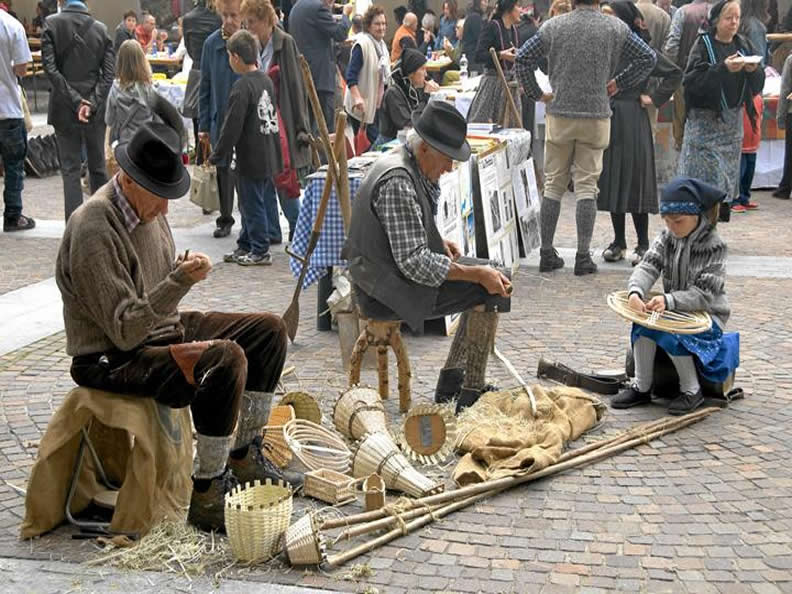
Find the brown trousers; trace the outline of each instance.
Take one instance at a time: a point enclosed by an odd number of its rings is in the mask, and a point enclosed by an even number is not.
[[[224,436],[232,433],[236,424],[243,390],[272,392],[277,385],[284,365],[287,351],[287,333],[282,320],[274,314],[240,314],[185,312],[180,315],[184,330],[184,342],[170,345],[143,346],[128,352],[115,352],[74,358],[71,369],[73,380],[80,385],[115,392],[148,396],[173,408],[190,406],[197,433],[210,436]]]

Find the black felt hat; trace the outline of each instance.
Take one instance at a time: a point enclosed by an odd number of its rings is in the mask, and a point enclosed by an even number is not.
[[[466,139],[467,125],[465,118],[452,106],[444,101],[430,101],[422,112],[412,112],[412,126],[422,139],[433,148],[456,161],[467,161],[471,153],[470,147]]]
[[[114,152],[116,160],[123,171],[140,186],[159,197],[171,200],[183,197],[190,190],[190,176],[181,159],[181,140],[178,133],[169,125],[157,122],[151,122],[141,126],[129,142],[117,146]]]

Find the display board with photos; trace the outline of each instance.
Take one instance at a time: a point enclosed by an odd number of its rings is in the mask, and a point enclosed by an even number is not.
[[[463,256],[472,258],[476,256],[476,235],[470,162],[456,162],[453,170],[443,175],[439,180],[440,194],[436,219],[437,226],[443,238],[452,241],[458,245]],[[446,316],[445,321],[446,334],[451,334],[455,329],[461,314]]]
[[[518,219],[513,184],[513,168],[510,164],[505,144],[501,143],[495,148],[477,156],[475,163],[478,183],[473,185],[480,191],[474,193],[474,202],[481,202],[474,210],[478,213],[480,208],[482,224],[477,225],[477,257],[485,258],[515,272],[519,265]]]
[[[540,245],[540,217],[541,196],[538,188],[533,157],[512,169],[512,174],[518,227],[526,256]]]

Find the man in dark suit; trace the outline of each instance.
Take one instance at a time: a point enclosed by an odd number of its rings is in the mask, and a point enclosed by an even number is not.
[[[305,57],[310,66],[314,82],[328,128],[334,130],[334,114],[336,83],[335,47],[334,42],[346,39],[351,24],[349,17],[354,9],[354,4],[350,3],[344,6],[344,13],[340,21],[335,20],[331,12],[332,0],[299,0],[291,9],[289,23],[289,32],[294,38],[300,51]]]
[[[52,86],[47,122],[54,127],[58,145],[64,189],[66,220],[82,203],[82,190],[80,180],[81,157],[84,145],[87,156],[91,194],[108,181],[105,166],[104,142],[105,130],[104,117],[106,100],[114,78],[114,55],[112,41],[108,34],[106,26],[93,18],[85,3],[78,0],[67,0],[60,13],[47,17],[42,39],[42,64]]]

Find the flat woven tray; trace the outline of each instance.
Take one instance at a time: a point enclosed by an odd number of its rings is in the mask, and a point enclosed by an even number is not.
[[[628,306],[629,295],[627,291],[617,291],[608,295],[607,303],[610,308],[627,320],[648,328],[675,334],[697,334],[708,331],[712,326],[712,320],[709,314],[705,312],[683,312],[665,311],[661,313],[653,312],[640,312]]]

